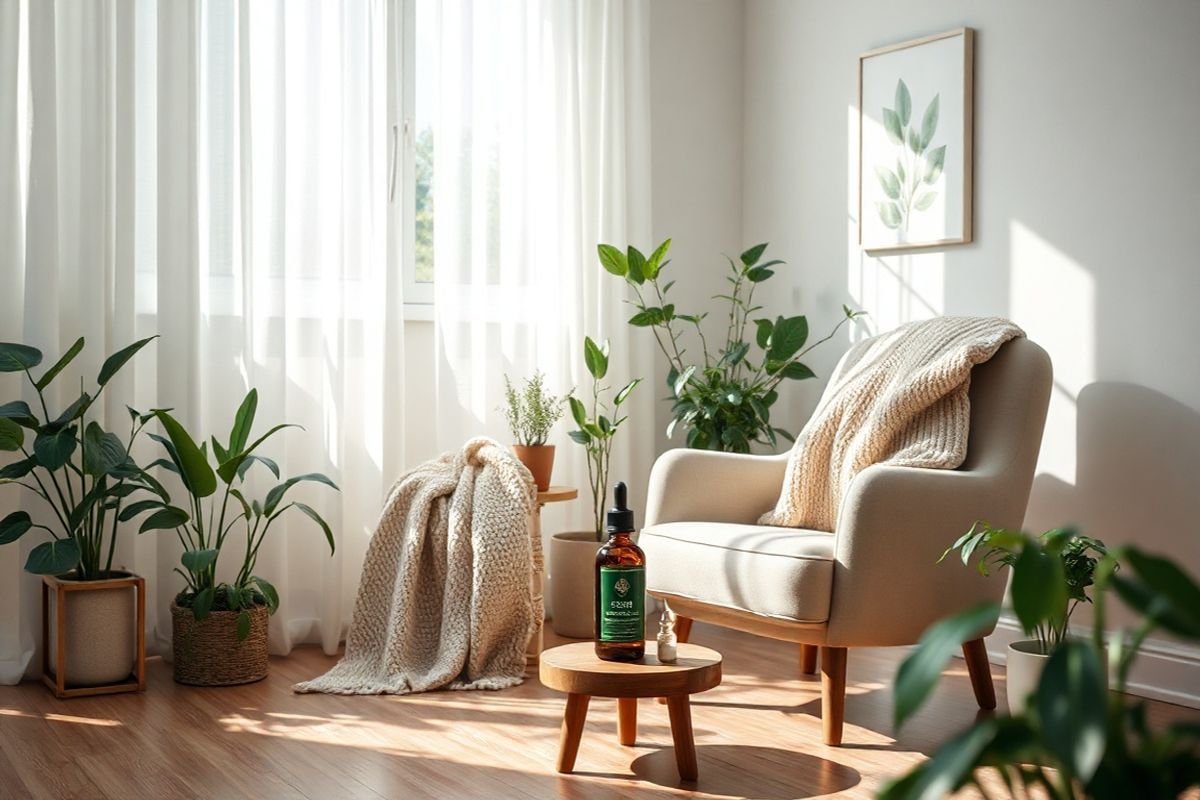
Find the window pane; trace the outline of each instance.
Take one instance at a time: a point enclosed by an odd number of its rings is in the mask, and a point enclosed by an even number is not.
[[[434,72],[436,11],[431,0],[417,0],[415,7],[415,112],[414,127],[415,163],[414,173],[415,225],[415,278],[417,282],[430,283],[434,278],[433,249],[433,202],[432,185],[434,170],[432,123],[432,90]]]

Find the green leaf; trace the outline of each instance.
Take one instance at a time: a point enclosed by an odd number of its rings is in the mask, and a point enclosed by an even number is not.
[[[901,213],[898,205],[892,201],[885,203],[877,203],[876,206],[882,222],[889,228],[894,229],[898,228],[902,221]]]
[[[899,666],[894,687],[894,723],[898,730],[922,704],[936,683],[952,655],[959,650],[963,642],[971,640],[996,619],[999,609],[995,604],[985,603],[941,620],[926,630],[915,648]]]
[[[585,406],[579,399],[569,395],[568,401],[572,416],[577,425],[581,427],[585,425],[587,421],[587,415]]]
[[[1154,588],[1162,598],[1182,614],[1189,615],[1200,627],[1200,586],[1175,563],[1166,559],[1149,555],[1134,547],[1127,547],[1124,552],[1124,559],[1135,574],[1149,586]]]
[[[16,480],[26,476],[37,466],[37,459],[33,457],[29,457],[9,464],[0,469],[0,480]]]
[[[24,511],[15,511],[4,517],[0,522],[0,546],[17,540],[32,528],[32,522],[28,513]]]
[[[45,542],[37,546],[30,552],[24,569],[32,574],[45,575],[61,575],[70,571],[79,564],[80,554],[78,543],[72,537]]]
[[[627,278],[636,284],[640,285],[644,283],[645,279],[645,266],[646,260],[643,254],[635,247],[630,245],[627,250],[627,259],[628,271]]]
[[[331,556],[335,551],[335,541],[331,529],[324,519],[312,508],[302,503],[294,503],[296,508],[309,517],[320,527],[325,536],[330,548]]]
[[[41,363],[43,357],[41,352],[35,348],[15,343],[0,343],[0,372],[18,372],[33,368]]]
[[[251,624],[249,613],[246,611],[241,611],[236,620],[236,636],[239,641],[244,641],[249,635]]]
[[[592,440],[590,435],[581,430],[575,430],[568,432],[569,438],[573,441],[586,447],[590,445]]]
[[[236,412],[235,419],[230,435],[228,449],[231,454],[240,454],[245,448],[255,417],[258,401],[258,394],[256,389],[252,388],[247,394]]]
[[[761,243],[749,248],[741,254],[740,259],[743,265],[750,267],[756,264],[760,259],[769,243]]]
[[[210,439],[212,446],[212,451],[219,465],[222,464],[228,460],[231,453],[222,446],[214,434]]]
[[[885,108],[883,111],[883,124],[888,136],[892,143],[898,145],[903,144],[904,139],[903,134],[903,126],[900,121],[899,116],[891,109]]]
[[[922,179],[927,184],[934,184],[940,176],[943,170],[946,150],[946,145],[943,145],[931,151],[926,157],[926,171]]]
[[[264,507],[264,513],[269,516],[273,513],[284,496],[291,487],[301,482],[313,482],[322,483],[338,491],[337,485],[328,477],[320,473],[308,473],[293,477],[271,489],[266,496]]]
[[[191,517],[184,510],[174,506],[166,506],[145,519],[139,528],[139,534],[152,530],[174,529],[187,523]]]
[[[815,373],[808,367],[804,364],[799,362],[791,362],[784,367],[778,374],[787,379],[798,380],[810,379],[815,377]]]
[[[635,387],[640,383],[641,379],[639,378],[631,381],[616,394],[614,400],[614,406],[619,406],[624,402]]]
[[[1040,678],[1036,692],[1036,706],[1046,746],[1086,785],[1097,769],[1105,750],[1105,720],[1107,693],[1103,669],[1093,647],[1081,642],[1066,640],[1057,647],[1051,655]]]
[[[249,454],[242,461],[237,469],[237,476],[242,480],[250,467],[256,462],[262,463],[277,479],[280,477],[280,469],[278,465],[274,460],[264,456]]]
[[[90,406],[92,399],[88,393],[84,392],[65,410],[54,420],[47,427],[53,428],[60,428],[79,418],[87,409]]]
[[[56,363],[38,380],[34,384],[39,391],[45,389],[53,380],[78,354],[83,349],[85,342],[84,338],[80,337]]]
[[[89,423],[84,432],[84,449],[83,468],[85,473],[94,476],[104,475],[124,465],[127,457],[125,447],[117,436],[102,429],[96,421]]]
[[[665,319],[663,309],[656,307],[648,307],[636,313],[628,320],[628,324],[638,327],[648,327],[663,323]]]
[[[896,175],[886,168],[882,166],[876,166],[875,171],[878,181],[885,195],[892,200],[899,200],[901,193],[901,188],[900,183]]]
[[[103,364],[96,382],[102,387],[144,346],[158,337],[156,335],[138,341],[122,349],[108,357]]]
[[[157,411],[156,415],[166,431],[174,448],[185,484],[191,493],[198,498],[207,497],[215,492],[217,484],[216,477],[204,454],[180,423],[165,411]]]
[[[996,736],[1001,721],[993,718],[984,720],[956,735],[942,745],[928,762],[923,763],[905,776],[884,786],[878,796],[882,800],[940,800],[951,795],[970,778],[975,768],[983,765],[983,755]]]
[[[610,273],[621,277],[625,277],[629,271],[628,263],[624,254],[616,248],[610,245],[604,244],[600,244],[597,249],[600,261],[604,269]]]
[[[604,351],[607,349],[607,340],[603,349],[599,346],[589,337],[585,337],[585,344],[584,351],[586,368],[595,380],[600,380],[605,377],[608,367],[608,358]]]
[[[920,150],[924,151],[931,142],[936,130],[938,122],[940,94],[936,94],[927,108],[922,121],[922,129],[920,143]]]
[[[767,319],[757,319],[753,321],[756,326],[756,341],[760,349],[766,350],[769,345],[769,341],[774,327],[772,322]]]
[[[192,606],[193,616],[196,620],[202,620],[208,617],[213,604],[215,593],[214,588],[210,586],[203,589],[195,595]]]
[[[696,370],[695,364],[686,368],[683,373],[677,377],[672,388],[675,397],[681,397]]]
[[[138,501],[122,508],[118,518],[120,522],[125,522],[149,510],[166,508],[165,504],[160,500],[154,500],[148,499],[146,500]]]
[[[898,158],[896,161],[896,167],[895,172],[900,182],[902,183],[907,179],[907,174],[903,162]]]
[[[1186,598],[1187,591],[1172,585],[1178,579],[1167,577],[1162,585],[1153,584],[1119,575],[1113,575],[1110,579],[1111,584],[1126,605],[1141,613],[1156,624],[1177,635],[1189,638],[1200,638],[1200,610],[1195,606],[1180,606],[1178,600]],[[1186,575],[1179,573],[1179,578],[1190,582]],[[1163,592],[1164,587],[1172,594]]]
[[[749,343],[745,342],[738,342],[725,352],[720,361],[731,367],[741,362],[749,351],[750,347]]]
[[[231,482],[234,475],[238,473],[242,465],[261,444],[276,433],[289,427],[302,427],[298,425],[285,423],[274,426],[244,449],[242,453],[234,456],[224,463],[220,464],[218,468],[218,474],[225,483]]]
[[[259,588],[267,602],[268,611],[273,614],[278,608],[280,603],[278,592],[274,586],[266,580],[258,576],[252,576],[250,580]]]
[[[38,421],[27,404],[23,401],[13,401],[0,406],[0,419],[10,419],[20,425],[27,428],[34,429],[38,428]]]
[[[780,317],[776,320],[772,334],[770,347],[767,352],[767,358],[780,362],[787,361],[803,347],[807,339],[808,333],[808,325],[806,317],[802,316],[786,318]]]
[[[67,463],[77,446],[76,434],[76,426],[72,425],[67,427],[55,429],[49,428],[42,428],[35,439],[34,444],[34,452],[39,464],[47,470],[52,472],[61,468]]]
[[[899,79],[895,93],[895,109],[901,125],[908,125],[911,117],[911,95],[904,81]]]
[[[219,554],[219,550],[211,548],[207,549],[191,550],[185,551],[181,557],[181,561],[185,569],[193,573],[199,573],[208,569],[216,560]]]
[[[746,274],[747,279],[752,282],[757,283],[765,281],[774,275],[774,271],[762,266],[758,266],[748,270]]]
[[[914,155],[920,155],[922,151],[921,140],[919,135],[916,130],[911,127],[907,129],[907,144]]]
[[[1013,610],[1026,633],[1032,633],[1038,625],[1059,615],[1065,610],[1067,599],[1064,573],[1061,559],[1047,555],[1036,545],[1027,543],[1018,556],[1012,568],[1011,594]]]
[[[0,451],[13,452],[21,450],[24,444],[24,430],[21,426],[11,419],[7,418],[0,418]]]
[[[937,196],[937,191],[927,191],[920,196],[914,203],[914,208],[923,211],[931,207]]]
[[[657,277],[662,267],[665,266],[663,260],[670,247],[672,239],[668,238],[661,243],[653,252],[647,261],[644,270],[646,279],[653,280]],[[670,289],[670,283],[663,290],[664,294]]]

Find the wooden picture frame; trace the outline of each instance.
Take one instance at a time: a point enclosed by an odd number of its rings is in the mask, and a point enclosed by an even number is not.
[[[859,245],[868,252],[895,252],[970,243],[973,239],[973,137],[974,29],[964,27],[871,50],[858,56],[858,189],[857,220]]]

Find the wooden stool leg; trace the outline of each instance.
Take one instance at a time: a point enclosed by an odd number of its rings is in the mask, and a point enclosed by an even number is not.
[[[590,696],[572,693],[568,694],[561,735],[557,767],[557,771],[561,773],[569,773],[573,770],[585,722]]]
[[[818,645],[800,644],[800,670],[802,674],[809,675],[814,675],[817,671],[817,667]]]
[[[635,744],[637,735],[637,698],[618,698],[618,726],[620,743],[625,746],[631,746]]]
[[[984,640],[978,639],[963,643],[962,648],[968,671],[977,702],[981,709],[991,710],[996,708],[996,703],[994,686]]]
[[[840,745],[842,741],[846,683],[847,648],[829,647],[821,647],[822,699],[822,714],[824,741],[828,745]]]
[[[687,694],[668,696],[667,702],[678,770],[682,781],[696,781],[698,772],[690,710],[690,699]]]

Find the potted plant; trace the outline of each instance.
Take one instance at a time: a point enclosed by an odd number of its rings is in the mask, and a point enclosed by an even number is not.
[[[515,456],[530,470],[539,491],[547,491],[550,485],[556,446],[546,444],[550,429],[562,416],[563,399],[550,394],[545,390],[543,373],[535,372],[532,378],[526,380],[523,388],[519,392],[512,384],[509,377],[505,374],[505,405],[502,409],[511,432],[516,441],[512,446]]]
[[[1090,638],[1064,638],[1050,655],[1028,706],[1011,707],[1007,714],[981,716],[905,775],[883,787],[879,796],[888,800],[934,800],[971,785],[987,798],[1005,791],[1014,798],[1044,796],[1058,800],[1180,797],[1200,784],[1200,728],[1189,720],[1166,726],[1148,725],[1146,704],[1124,695],[1129,672],[1145,637],[1159,627],[1189,643],[1200,642],[1200,585],[1174,562],[1128,546],[1103,556],[1095,569],[1095,610]],[[932,626],[900,666],[894,683],[895,719],[897,729],[917,711],[955,651],[1000,610],[989,602],[943,620]],[[1055,568],[1066,534],[1036,538],[1025,536],[1007,546],[1017,554],[1011,563],[1013,603],[1027,629],[1055,625],[1061,616],[1064,592]],[[1141,619],[1133,631],[1105,632],[1106,593],[1110,587]],[[1115,676],[1114,691],[1109,691],[1105,663]],[[985,790],[980,785],[985,769],[994,778]]]
[[[114,375],[155,336],[133,343],[107,358],[99,371],[94,392],[83,391],[60,413],[51,413],[47,392],[52,383],[84,348],[85,340],[80,337],[55,364],[35,379],[32,371],[42,363],[42,352],[24,344],[0,343],[0,372],[23,372],[37,397],[36,410],[20,399],[0,405],[0,449],[24,456],[0,469],[0,483],[18,485],[44,501],[38,520],[25,510],[14,511],[0,520],[0,545],[15,542],[36,528],[51,537],[31,550],[24,569],[43,578],[43,592],[47,618],[43,627],[43,677],[60,697],[144,688],[144,633],[137,622],[144,604],[144,581],[138,576],[113,568],[122,505],[139,491],[162,497],[164,489],[131,458],[131,447],[149,418],[133,410],[127,442],[107,431],[89,413]]]
[[[328,477],[314,472],[283,480],[260,499],[247,500],[244,483],[248,470],[257,463],[280,479],[278,464],[255,451],[272,435],[294,425],[278,424],[251,442],[250,437],[257,406],[257,390],[251,389],[239,408],[226,444],[211,437],[211,455],[206,445],[200,445],[168,411],[154,412],[167,436],[149,434],[162,445],[168,457],[155,463],[180,477],[185,493],[186,509],[173,505],[166,499],[150,499],[130,506],[123,514],[127,519],[148,512],[138,531],[173,530],[183,546],[181,568],[174,568],[186,585],[172,601],[174,676],[179,683],[211,686],[249,683],[266,677],[268,669],[267,638],[268,615],[277,610],[280,600],[274,585],[255,573],[257,554],[276,520],[292,508],[304,514],[321,529],[333,554],[335,543],[330,527],[317,511],[301,502],[283,502],[288,491],[300,482],[317,482],[338,489]],[[244,533],[244,547],[235,577],[229,581],[218,581],[218,561],[234,530]]]
[[[604,506],[608,491],[610,458],[615,434],[628,417],[620,415],[622,406],[641,379],[633,379],[612,396],[611,403],[603,399],[607,388],[602,384],[609,368],[609,341],[598,346],[589,336],[584,339],[584,362],[592,380],[590,407],[572,394],[568,401],[573,419],[579,428],[569,433],[571,439],[585,448],[587,457],[589,484],[592,500],[593,526],[591,530],[556,533],[551,540],[552,626],[559,635],[578,638],[593,637],[594,599],[592,589],[596,552],[604,538]]]
[[[828,335],[807,347],[808,323],[806,316],[756,318],[763,306],[754,304],[755,288],[775,275],[772,267],[785,263],[780,260],[762,261],[768,243],[763,243],[745,250],[736,263],[728,257],[730,293],[714,297],[729,302],[724,344],[714,353],[710,351],[701,323],[709,314],[682,313],[667,299],[675,281],[662,282],[671,240],[664,240],[648,258],[632,245],[624,252],[606,243],[598,246],[599,260],[606,271],[624,279],[634,293],[637,312],[627,321],[633,326],[650,328],[669,366],[667,384],[673,399],[673,417],[665,432],[670,439],[678,426],[685,428],[687,447],[747,453],[754,442],[776,448],[778,436],[794,442],[791,432],[770,423],[770,410],[778,398],[778,388],[784,380],[802,380],[816,376],[800,359],[816,347],[832,338],[843,324],[865,313],[843,306],[843,317]],[[699,357],[684,358],[689,353],[684,344],[684,324],[694,327]]]
[[[952,551],[958,550],[964,564],[968,564],[976,553],[982,554],[975,566],[983,577],[998,567],[1013,568],[1019,558],[1026,558],[1027,568],[1020,573],[1013,571],[1012,604],[1026,635],[1032,638],[1011,643],[1008,647],[1006,666],[1006,692],[1010,709],[1021,710],[1037,686],[1041,673],[1053,652],[1067,640],[1070,618],[1079,604],[1092,601],[1086,590],[1093,585],[1098,559],[1108,554],[1104,543],[1068,528],[1047,531],[1038,538],[1039,548],[1025,548],[1026,537],[1022,533],[993,527],[980,520],[943,554],[939,563]],[[1051,607],[1051,613],[1039,616],[1023,606],[1029,601],[1029,595],[1017,581],[1037,580],[1042,595],[1036,600]]]

